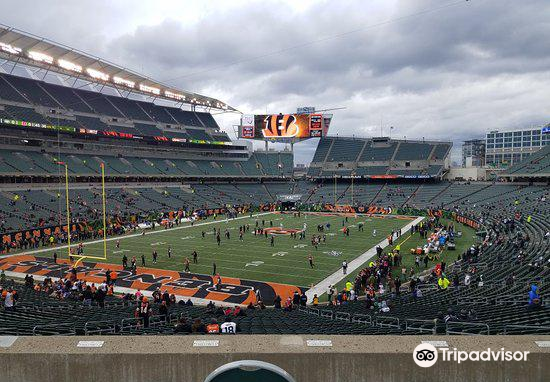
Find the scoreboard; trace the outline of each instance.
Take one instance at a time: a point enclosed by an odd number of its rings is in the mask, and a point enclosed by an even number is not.
[[[250,115],[252,114],[243,115],[241,119],[241,124],[239,127],[239,138],[248,139],[265,140],[285,142],[309,139],[322,137],[326,135],[332,115],[324,115],[319,113],[305,114],[297,114]]]

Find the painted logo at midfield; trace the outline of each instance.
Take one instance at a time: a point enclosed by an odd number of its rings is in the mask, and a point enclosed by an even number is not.
[[[272,227],[268,228],[263,229],[267,234],[278,235],[288,235],[296,233],[299,233],[303,230],[292,229],[288,229],[280,227]]]

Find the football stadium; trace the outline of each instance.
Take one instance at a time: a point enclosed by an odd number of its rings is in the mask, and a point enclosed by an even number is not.
[[[474,116],[477,134],[457,134],[448,131],[395,134],[393,125],[360,134],[345,129],[346,107],[303,107],[288,100],[277,110],[233,104],[146,73],[153,72],[144,56],[140,72],[51,39],[48,29],[38,35],[0,23],[0,359],[3,365],[0,381],[122,380],[127,381],[347,381],[541,381],[550,379],[550,309],[547,300],[550,278],[550,120],[515,125],[515,116],[499,115],[503,129],[487,128]],[[410,18],[422,25],[426,13],[463,12],[465,1],[439,5],[365,27],[369,31]],[[311,148],[309,160],[302,160],[305,147]],[[462,165],[452,160],[461,151]],[[138,33],[130,41],[138,45]]]

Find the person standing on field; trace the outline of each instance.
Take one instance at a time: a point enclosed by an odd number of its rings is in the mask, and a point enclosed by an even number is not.
[[[310,268],[314,268],[315,266],[313,262],[313,257],[310,253],[308,256],[308,260],[309,262]]]
[[[184,261],[184,267],[185,265],[184,271],[185,273],[189,273],[190,271],[190,263],[189,258],[186,257]]]

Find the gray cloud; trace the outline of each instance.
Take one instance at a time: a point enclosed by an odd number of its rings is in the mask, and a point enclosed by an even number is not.
[[[446,4],[441,1],[365,1],[317,2],[304,11],[296,11],[281,1],[252,2],[238,7],[217,6],[191,23],[182,23],[174,6],[144,1],[134,2],[124,11],[124,3],[115,8],[107,1],[92,2],[97,12],[92,14],[78,2],[58,1],[43,4],[4,6],[8,10],[5,22],[103,56],[116,62],[187,89],[218,97],[244,112],[286,112],[306,104],[320,107],[345,106],[346,110],[335,112],[331,134],[365,136],[378,135],[381,120],[387,134],[389,126],[395,126],[394,136],[453,140],[458,147],[461,140],[481,136],[488,129],[517,127],[548,122],[548,101],[550,94],[550,25],[547,21],[550,3],[544,0],[525,0],[519,5],[511,1],[473,0],[440,10],[382,25],[377,24]],[[297,145],[297,162],[307,161],[312,155],[315,141]],[[166,6],[165,16],[156,22],[143,22],[142,13]],[[219,120],[229,132],[238,116],[226,116]],[[357,32],[309,45],[305,43],[352,31]],[[33,11],[42,14],[39,18],[28,17]],[[59,15],[70,23],[55,22]],[[285,50],[275,56],[268,53]],[[267,54],[263,59],[249,59]],[[303,45],[295,49],[284,48]]]

